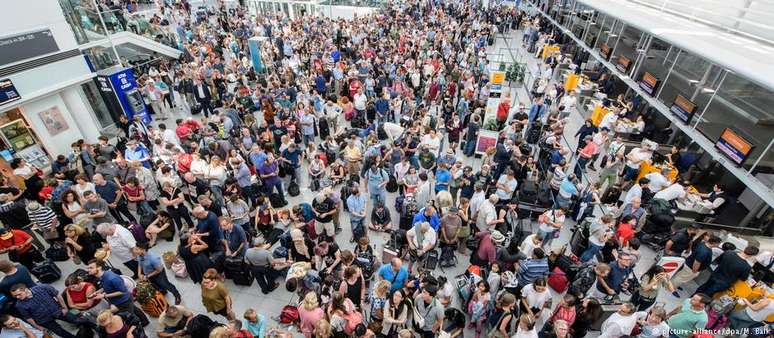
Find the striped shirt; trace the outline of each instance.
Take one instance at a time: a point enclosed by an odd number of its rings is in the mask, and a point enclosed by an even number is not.
[[[31,223],[44,230],[49,230],[53,224],[56,218],[56,214],[49,208],[45,206],[41,206],[41,207],[34,211],[28,211],[28,216]]]
[[[543,277],[547,275],[549,271],[549,268],[546,257],[542,259],[529,259],[525,261],[520,262],[519,281],[519,285],[525,285],[530,284],[540,277]]]

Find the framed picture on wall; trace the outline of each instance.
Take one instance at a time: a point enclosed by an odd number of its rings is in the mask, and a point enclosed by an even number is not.
[[[54,106],[48,109],[39,112],[39,116],[46,128],[50,135],[54,136],[70,128],[67,123],[64,119],[62,114],[58,108]]]

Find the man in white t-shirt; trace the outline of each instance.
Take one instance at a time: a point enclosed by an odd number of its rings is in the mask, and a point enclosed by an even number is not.
[[[640,167],[641,163],[652,158],[652,153],[649,149],[637,147],[632,149],[626,157],[626,164],[624,168],[624,174],[623,176],[625,181],[630,181],[634,179],[639,172]]]
[[[672,184],[665,176],[669,173],[669,169],[662,169],[662,172],[655,172],[645,175],[645,178],[648,178],[650,181],[650,188],[652,192],[658,192],[662,190]]]
[[[528,257],[532,257],[533,252],[535,248],[539,248],[542,247],[543,238],[537,233],[529,235],[524,239],[519,247],[521,253]]]
[[[131,249],[136,246],[136,241],[132,233],[127,229],[121,225],[108,223],[102,223],[97,226],[96,231],[105,238],[109,249],[110,257],[123,263],[135,276],[135,280],[138,269],[138,264]]]
[[[602,324],[601,329],[601,333],[597,338],[615,338],[630,335],[632,331],[637,323],[637,316],[634,315],[635,306],[629,302],[623,302],[620,306],[618,311],[614,313],[606,320]]]
[[[540,312],[544,309],[551,298],[551,293],[546,287],[544,278],[539,278],[533,283],[524,286],[521,291],[522,301],[524,306],[530,314],[537,318],[540,316]]]
[[[497,213],[495,205],[500,200],[496,194],[491,194],[488,199],[482,202],[477,211],[476,224],[479,230],[484,230],[488,229],[493,228],[494,222],[497,218]]]
[[[653,196],[654,199],[660,199],[668,201],[671,201],[677,199],[683,200],[687,196],[687,192],[690,186],[684,186],[678,183],[675,183],[660,191]]]
[[[518,181],[515,179],[513,171],[511,169],[507,169],[505,175],[500,176],[496,184],[497,189],[496,194],[500,200],[505,201],[510,201],[518,185]]]
[[[354,108],[359,112],[357,113],[361,114],[365,113],[367,101],[367,98],[364,92],[363,88],[359,88],[357,93],[356,93],[353,98]]]

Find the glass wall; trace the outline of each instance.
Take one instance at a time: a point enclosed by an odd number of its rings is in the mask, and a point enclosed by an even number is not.
[[[60,6],[62,7],[66,20],[71,27],[77,42],[81,44],[100,40],[105,38],[108,34],[112,34],[126,29],[127,22],[122,13],[120,8],[113,9],[106,7],[94,7],[95,2],[91,0],[59,0]],[[105,27],[101,24],[104,19]]]

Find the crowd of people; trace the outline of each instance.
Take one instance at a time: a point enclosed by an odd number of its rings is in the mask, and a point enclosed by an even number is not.
[[[639,260],[645,221],[687,193],[688,187],[654,174],[637,180],[640,164],[653,154],[649,143],[627,150],[614,128],[587,123],[576,132],[579,142],[575,152],[562,138],[578,98],[553,82],[552,72],[562,57],[542,58],[537,91],[528,106],[503,93],[497,112],[498,143],[475,160],[478,133],[487,128],[484,109],[491,92],[487,51],[498,33],[524,32],[524,49],[535,50],[561,38],[548,22],[507,5],[483,7],[478,1],[398,1],[372,14],[348,20],[309,16],[294,19],[273,15],[249,16],[244,7],[221,5],[202,15],[181,2],[162,1],[154,17],[174,29],[183,52],[180,60],[160,62],[137,76],[155,123],[121,116],[118,137],[73,143],[73,153],[58,155],[47,174],[18,158],[11,163],[14,176],[0,180],[0,249],[10,260],[0,260],[2,305],[0,337],[42,337],[46,331],[61,337],[81,337],[94,330],[102,337],[269,337],[418,337],[581,337],[598,329],[603,337],[696,337],[704,328],[756,328],[774,313],[771,285],[772,255],[764,256],[754,244],[739,250],[695,225],[672,233],[660,254],[685,257],[685,266],[672,276],[656,264],[639,278],[632,278],[634,265],[651,263]],[[236,309],[225,278],[240,286],[256,283],[265,295],[281,286],[300,295],[300,302],[271,315],[263,309]],[[714,319],[712,300],[750,278],[759,297],[741,300],[738,309]],[[205,315],[192,312],[168,272],[199,284]],[[46,259],[69,260],[83,268],[67,272],[64,291],[48,285],[57,265]],[[577,223],[587,237],[565,254],[559,233]],[[269,38],[261,48],[262,73],[254,69],[246,40],[254,35]],[[662,289],[683,301],[671,311],[656,302]],[[681,288],[707,270],[711,276],[693,295]],[[519,205],[530,204],[536,211],[537,230],[522,226],[531,218]],[[470,266],[462,276],[448,276],[441,270],[455,265]],[[380,252],[370,241],[380,232],[390,238]],[[158,241],[176,242],[177,252],[157,252]],[[705,197],[723,205],[722,185]],[[146,332],[149,316],[158,317],[157,332]],[[277,314],[279,323],[296,325],[289,329],[269,322]],[[622,102],[616,115],[633,107]],[[299,196],[302,202],[290,204],[287,198]]]

